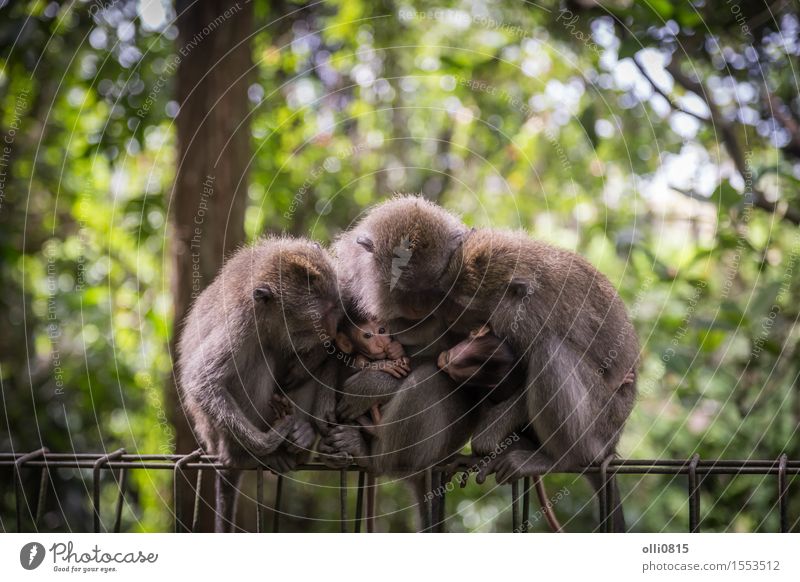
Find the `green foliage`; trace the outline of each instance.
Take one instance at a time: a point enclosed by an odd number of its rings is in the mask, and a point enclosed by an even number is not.
[[[546,1],[543,9],[518,3],[341,1],[311,6],[257,2],[260,29],[251,42],[255,67],[251,98],[252,157],[246,225],[248,236],[285,231],[329,242],[368,206],[396,192],[421,193],[460,213],[469,225],[517,228],[585,255],[613,281],[629,306],[641,338],[640,398],[621,443],[622,456],[642,458],[775,458],[782,452],[799,459],[798,332],[798,226],[752,205],[751,189],[733,167],[717,126],[697,120],[694,129],[636,71],[632,59],[655,55],[688,62],[715,100],[745,145],[753,186],[790,208],[800,208],[798,159],[762,107],[765,77],[772,93],[796,109],[796,86],[788,63],[797,57],[797,9],[785,6],[777,21],[745,2],[746,29],[726,2],[608,2],[605,7],[582,11]],[[0,376],[7,429],[0,437],[0,450],[32,450],[43,443],[57,451],[115,450],[171,453],[174,439],[161,382],[171,371],[170,229],[167,221],[175,161],[173,62],[176,32],[171,9],[155,26],[142,16],[139,2],[12,2],[0,8],[0,90],[2,139],[14,134],[0,209],[0,265],[5,289],[0,302]],[[772,479],[708,477],[701,488],[705,530],[776,530]],[[638,532],[686,529],[686,478],[648,476],[621,480],[629,520]],[[449,528],[457,532],[510,530],[509,490],[471,485],[448,494]],[[169,528],[169,474],[151,470],[130,475],[131,499],[124,515],[128,527],[144,531]],[[335,481],[303,475],[289,502],[295,515],[329,515],[320,521],[288,520],[289,528],[337,531]],[[573,532],[594,528],[593,508],[585,483],[568,477],[547,478],[551,494],[567,489],[555,510]],[[62,515],[47,513],[51,528],[89,523],[80,498],[89,475],[66,471],[58,475],[58,491],[67,491]],[[381,487],[382,528],[405,529],[409,518],[407,492],[394,481]],[[683,108],[689,92],[672,83],[664,87]],[[0,502],[4,520],[14,500],[4,486]],[[778,30],[795,40],[781,44],[773,36]]]

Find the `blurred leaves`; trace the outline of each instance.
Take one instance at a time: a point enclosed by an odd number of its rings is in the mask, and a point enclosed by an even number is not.
[[[440,3],[345,0],[318,4],[257,1],[258,32],[252,40],[255,75],[250,91],[253,149],[246,228],[249,236],[286,231],[330,242],[368,206],[396,192],[421,193],[460,213],[468,224],[527,229],[535,236],[582,253],[610,277],[629,306],[641,339],[640,398],[624,436],[620,454],[632,457],[775,458],[783,452],[800,459],[797,332],[800,237],[795,227],[749,204],[747,179],[734,171],[717,127],[685,119],[636,72],[631,56],[686,60],[745,143],[755,185],[781,204],[798,205],[800,172],[788,135],[761,104],[768,88],[799,113],[792,70],[799,48],[797,7],[786,4],[771,18],[762,3],[739,3],[750,27],[744,28],[726,2],[612,2],[586,9],[587,2],[543,2],[543,7],[448,0]],[[0,209],[0,266],[5,288],[0,300],[0,373],[7,430],[0,438],[0,450],[32,450],[45,442],[52,450],[170,452],[173,443],[160,382],[170,371],[170,271],[168,214],[175,162],[173,64],[178,51],[173,8],[163,3],[163,18],[143,14],[142,3],[124,0],[110,3],[10,2],[0,6],[0,102],[2,139],[13,136]],[[704,530],[776,530],[770,485],[755,480],[708,478],[703,481]],[[623,479],[629,521],[637,531],[682,530],[686,525],[685,481],[665,477]],[[454,531],[510,529],[509,491],[471,486],[448,497]],[[133,471],[126,524],[140,530],[168,529],[169,475]],[[571,532],[593,529],[593,504],[583,481],[548,477],[550,493],[569,488],[555,509]],[[57,482],[66,507],[48,509],[52,529],[89,522],[79,497],[87,475],[65,472]],[[335,513],[336,489],[304,486],[292,499],[295,514]],[[381,488],[381,511],[408,506],[407,494],[397,482]],[[382,518],[383,528],[406,529],[412,509]],[[304,522],[289,520],[287,528],[337,530],[335,522]],[[0,501],[4,517],[14,502],[5,486]],[[656,78],[664,90],[673,91],[674,83],[666,72]]]

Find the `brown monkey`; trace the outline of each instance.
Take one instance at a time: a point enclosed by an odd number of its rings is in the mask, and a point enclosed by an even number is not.
[[[312,241],[284,237],[264,238],[230,257],[216,278],[198,298],[185,321],[178,350],[179,384],[184,405],[192,419],[199,439],[209,453],[216,454],[225,465],[234,466],[254,461],[264,462],[275,470],[292,469],[299,455],[311,448],[317,435],[323,433],[335,417],[336,361],[328,356],[327,347],[332,344],[340,315],[334,267],[326,251]],[[221,532],[232,527],[240,470],[226,469],[219,474],[216,501],[216,529]]]
[[[351,314],[346,319],[336,337],[336,344],[342,354],[342,373],[337,384],[347,394],[348,380],[364,370],[382,371],[388,374],[392,379],[383,378],[383,382],[375,386],[375,394],[365,399],[372,403],[369,409],[369,418],[362,416],[358,421],[371,433],[382,418],[380,406],[390,398],[399,387],[399,381],[410,373],[410,363],[401,344],[392,339],[387,325],[377,320],[361,317],[357,314]],[[375,531],[375,509],[377,505],[377,476],[369,474],[366,481],[367,493],[366,521],[368,534]],[[337,410],[345,417],[349,417],[349,410],[345,405]],[[344,401],[344,405],[358,403],[357,399]]]
[[[524,367],[505,341],[493,334],[488,325],[484,325],[471,331],[468,338],[449,349],[441,353],[437,361],[437,366],[459,384],[465,384],[484,393],[475,395],[480,399],[482,409],[505,401],[515,393],[519,393],[524,380]],[[487,441],[493,437],[483,438],[485,433],[491,433],[492,426],[482,425],[481,421],[487,418],[491,419],[492,415],[479,413],[479,418],[473,438],[472,451],[476,458],[487,458],[502,440],[509,435],[504,435],[493,443]],[[552,509],[544,484],[539,475],[533,475],[534,489],[547,522],[552,531],[561,532],[562,528]],[[528,426],[522,425],[512,429],[522,433],[535,443],[537,439]],[[466,472],[462,480],[462,486],[466,485]]]
[[[489,314],[489,326],[527,363],[524,389],[482,415],[481,424],[492,427],[488,441],[512,432],[515,427],[530,423],[541,445],[536,447],[521,442],[480,471],[477,481],[482,482],[488,474],[495,473],[499,482],[597,462],[614,453],[623,427],[632,409],[636,395],[635,369],[638,361],[638,342],[624,305],[608,279],[577,254],[530,239],[526,234],[485,229],[471,232],[451,261],[448,282],[452,287],[450,298],[461,308],[466,319]],[[624,530],[624,520],[615,481],[612,520],[616,530]],[[602,486],[598,473],[587,474],[596,491]],[[472,442],[481,441],[479,430]]]
[[[445,462],[459,452],[469,439],[474,421],[473,398],[436,367],[434,358],[445,348],[462,337],[451,338],[443,314],[445,293],[439,285],[450,261],[468,231],[460,220],[440,207],[421,198],[409,196],[394,198],[369,210],[360,222],[341,236],[334,246],[340,287],[345,305],[370,317],[378,316],[387,321],[398,341],[406,348],[414,369],[399,387],[385,388],[391,396],[382,409],[382,420],[375,428],[375,438],[367,441],[361,431],[351,426],[336,427],[320,446],[320,450],[346,452],[375,474],[395,474],[410,478],[424,523],[429,526],[432,506],[427,504],[423,478],[425,470]],[[367,369],[347,380],[337,408],[340,420],[352,420],[364,414],[372,406],[366,397],[375,396],[376,384],[390,380],[380,378],[376,372]]]
[[[344,304],[368,317],[378,317],[389,324],[397,340],[409,350],[412,357],[426,354],[433,357],[439,353],[446,328],[440,315],[446,293],[440,289],[440,283],[447,270],[450,259],[459,247],[468,230],[459,219],[442,208],[420,197],[402,195],[372,208],[354,228],[340,236],[334,246],[340,289]]]

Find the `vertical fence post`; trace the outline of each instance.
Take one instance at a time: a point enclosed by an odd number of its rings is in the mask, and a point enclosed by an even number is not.
[[[689,464],[688,473],[689,512],[689,529],[690,533],[697,533],[700,531],[699,520],[699,507],[700,503],[699,496],[699,485],[697,475],[697,468],[700,458],[699,454],[695,453],[692,457]]]
[[[530,528],[530,501],[531,477],[524,477],[523,484],[524,489],[522,503],[522,526],[521,533],[528,533]]]
[[[186,479],[184,471],[184,466],[199,459],[203,453],[202,449],[198,449],[177,460],[174,466],[173,478],[174,528],[175,533],[184,533],[190,531],[185,523],[181,514],[181,506],[180,483]],[[197,497],[197,490],[195,487],[194,492],[195,497],[193,501],[193,506],[195,505],[194,501]]]
[[[786,471],[788,458],[785,453],[779,457],[778,474],[778,493],[779,511],[780,533],[789,533],[787,503],[787,499],[788,485],[786,475]]]
[[[273,533],[279,532],[282,493],[283,485],[283,480],[284,478],[282,474],[277,474],[274,503],[273,506],[273,516],[272,529]]]
[[[118,494],[115,515],[114,525],[113,529],[114,533],[120,533],[121,529],[121,522],[124,498],[126,475],[126,468],[120,467],[118,475]]]
[[[511,507],[512,517],[512,533],[520,533],[519,514],[518,510],[519,508],[519,480],[515,480],[511,483],[512,501]]]
[[[364,499],[364,490],[366,477],[366,473],[362,470],[359,470],[358,475],[358,480],[356,504],[355,515],[354,533],[360,533]]]
[[[201,491],[203,478],[203,470],[198,468],[194,496],[194,502],[192,516],[192,523],[191,528],[192,532],[196,532],[198,528],[200,516],[200,505],[202,497]]]
[[[610,518],[613,494],[612,477],[608,475],[608,469],[611,462],[614,458],[614,455],[608,455],[602,462],[600,468],[600,479],[601,485],[599,505],[600,505],[600,517],[601,531],[607,533],[612,532],[612,521]]]
[[[15,504],[17,532],[22,533],[22,498],[24,495],[24,487],[22,481],[22,477],[21,470],[24,464],[32,460],[45,456],[49,451],[45,446],[35,451],[24,455],[14,461],[14,474]],[[25,504],[29,507],[27,497],[25,497]],[[36,512],[39,513],[38,507]]]
[[[433,518],[432,507],[432,498],[428,499],[430,493],[432,489],[432,469],[429,468],[424,471],[423,479],[424,483],[424,490],[423,499],[421,500],[424,517],[422,527],[423,532],[431,533],[432,529]]]
[[[125,453],[125,449],[121,448],[109,454],[103,456],[96,460],[93,466],[93,509],[94,513],[93,520],[93,532],[100,533],[101,526],[100,503],[100,479],[102,467],[110,461],[120,458]]]
[[[339,487],[340,497],[340,530],[343,534],[347,532],[347,472],[345,468],[340,471],[340,483]]]
[[[441,471],[437,473],[439,474],[437,490],[439,494],[439,499],[437,507],[438,509],[436,518],[437,522],[437,532],[441,533],[445,533],[446,509],[446,501],[447,487],[448,483],[445,479],[445,471]]]

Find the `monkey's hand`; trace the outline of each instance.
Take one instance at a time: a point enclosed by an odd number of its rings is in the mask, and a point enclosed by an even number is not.
[[[357,354],[354,361],[354,366],[359,369],[364,369],[370,367],[372,364],[371,360],[370,360],[361,354]]]
[[[297,453],[310,450],[313,445],[316,438],[316,433],[314,427],[307,420],[300,418],[295,418],[293,425],[287,436],[288,443],[286,449],[289,453]]]
[[[409,364],[405,362],[403,358],[393,360],[385,360],[381,361],[376,364],[376,369],[387,373],[396,378],[400,379],[406,377],[411,370]]]
[[[286,396],[281,394],[275,394],[273,396],[269,407],[273,410],[276,419],[278,419],[292,414],[293,410],[292,404]]]
[[[458,454],[453,457],[451,461],[444,466],[444,478],[448,482],[457,475],[459,475],[460,488],[466,487],[471,473],[477,473],[481,467],[482,459],[479,457],[471,455],[464,455]]]
[[[298,459],[297,455],[290,453],[286,450],[279,450],[263,458],[263,462],[274,474],[284,474],[296,469]]]
[[[319,460],[327,466],[335,469],[339,469],[347,467],[354,461],[348,453],[340,451],[329,441],[329,437],[325,437],[319,442],[317,449]]]
[[[544,454],[537,450],[523,447],[509,450],[491,460],[479,470],[476,480],[477,484],[483,484],[489,475],[494,474],[498,484],[510,483],[524,477],[544,474],[553,469],[554,465]]]
[[[332,448],[338,452],[347,454],[352,459],[360,466],[366,466],[368,450],[367,444],[360,429],[354,426],[340,425],[333,428],[326,439]]]
[[[390,360],[398,360],[406,356],[403,346],[396,340],[389,343],[385,350],[386,357]]]
[[[260,434],[259,437],[258,446],[251,452],[260,458],[274,453],[280,446],[286,442],[286,438],[293,426],[295,419],[291,416],[285,416],[272,423],[268,431]]]

